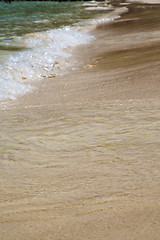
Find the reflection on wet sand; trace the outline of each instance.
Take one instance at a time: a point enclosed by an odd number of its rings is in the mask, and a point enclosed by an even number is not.
[[[159,41],[160,35],[158,23],[158,8],[148,6],[142,7],[130,5],[128,13],[124,14],[122,18],[108,25],[102,24],[95,31],[96,41],[82,49],[77,49],[78,59],[81,64],[77,70],[64,76],[43,82],[38,90],[22,98],[1,112],[1,133],[0,137],[1,145],[0,177],[1,181],[0,224],[1,239],[86,239],[132,239],[159,240],[160,232],[160,168],[159,157],[160,139],[159,129],[160,123],[159,100],[160,95],[159,70]]]

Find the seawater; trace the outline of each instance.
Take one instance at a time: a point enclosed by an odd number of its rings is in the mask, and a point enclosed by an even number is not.
[[[80,30],[80,26],[89,24],[89,19],[91,24],[93,20],[101,12],[95,11],[87,11],[86,6],[82,3],[70,3],[48,2],[14,2],[11,4],[6,4],[2,2],[0,4],[0,101],[7,99],[16,99],[17,94],[25,94],[33,89],[32,82],[38,80],[51,76],[55,77],[58,74],[63,74],[65,69],[73,64],[73,59],[71,59],[72,53],[71,48],[80,44],[86,44],[94,38],[90,35],[85,28]]]

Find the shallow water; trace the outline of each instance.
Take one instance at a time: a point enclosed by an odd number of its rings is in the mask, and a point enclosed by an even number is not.
[[[0,17],[1,31],[0,29],[1,43],[5,42],[4,40],[8,41],[20,36],[23,36],[29,33],[45,31],[51,29],[73,24],[82,20],[91,18],[96,14],[90,11],[85,11],[81,3],[74,3],[66,2],[68,3],[62,2],[64,3],[56,2],[35,2],[33,1],[29,3],[24,1],[25,2],[12,2],[12,4],[6,4],[2,2],[0,4]]]

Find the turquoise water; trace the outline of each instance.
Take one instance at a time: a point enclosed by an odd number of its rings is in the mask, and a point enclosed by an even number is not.
[[[28,33],[44,31],[55,28],[58,28],[62,26],[71,25],[77,22],[93,17],[94,13],[90,11],[84,11],[84,8],[81,3],[76,3],[44,2],[12,2],[12,4],[6,4],[2,2],[0,4],[0,39],[1,45],[5,40],[9,41],[13,39],[18,36],[22,36]]]
[[[92,11],[85,5],[81,2],[76,3],[70,2],[63,3],[59,2],[13,2],[9,4],[2,2],[0,4],[0,100],[9,99],[16,99],[17,95],[25,93],[32,90],[32,82],[35,80],[40,80],[50,76],[55,76],[64,73],[65,69],[73,64],[72,51],[67,49],[81,44],[85,44],[94,39],[87,30],[86,26],[90,25],[92,21],[104,12],[102,11]],[[103,10],[106,11],[106,6]]]

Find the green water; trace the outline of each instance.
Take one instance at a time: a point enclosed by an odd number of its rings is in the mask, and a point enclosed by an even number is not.
[[[64,3],[58,2],[14,2],[11,4],[5,4],[4,2],[0,2],[0,43],[6,42],[13,40],[15,37],[22,36],[28,33],[44,31],[51,29],[58,28],[62,26],[71,25],[89,18],[93,17],[96,13],[92,11],[85,11],[82,5],[84,3],[74,3],[68,2]]]

